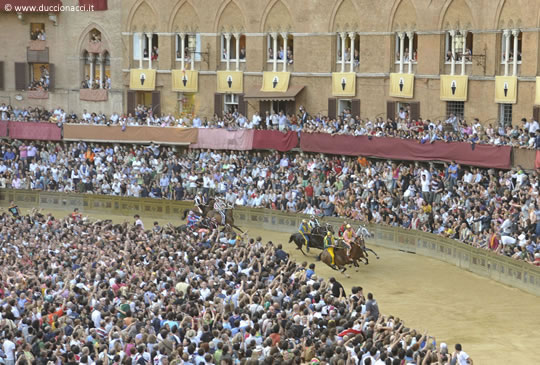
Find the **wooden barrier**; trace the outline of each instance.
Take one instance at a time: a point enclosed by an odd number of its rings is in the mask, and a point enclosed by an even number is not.
[[[375,245],[425,256],[449,263],[482,276],[531,293],[540,296],[540,268],[523,261],[518,261],[486,250],[480,249],[443,237],[424,232],[380,225],[367,226],[375,236],[367,244]],[[163,219],[179,218],[185,209],[193,208],[192,201],[179,201],[83,194],[77,194],[4,189],[0,191],[0,206],[7,206],[13,199],[20,207],[27,208],[36,207],[57,210],[71,210],[78,207],[82,213],[90,213],[132,216],[136,214],[147,217]],[[255,225],[264,229],[291,233],[296,232],[301,220],[307,217],[303,215],[265,209],[256,209],[237,207],[235,211],[235,219],[239,225]],[[321,222],[332,224],[336,231],[345,220],[334,217],[321,219]]]

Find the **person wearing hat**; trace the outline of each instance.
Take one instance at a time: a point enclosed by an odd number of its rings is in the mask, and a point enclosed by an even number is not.
[[[309,226],[306,219],[303,219],[299,227],[298,231],[304,240],[305,242],[307,252],[309,252],[309,235],[310,231]]]
[[[335,269],[336,269],[335,264],[335,255],[334,251],[335,245],[335,239],[333,235],[332,236],[332,232],[328,231],[327,234],[324,239],[324,249],[330,254],[332,259],[331,263],[331,267]]]
[[[320,225],[317,219],[313,213],[310,217],[310,221],[308,222],[310,230],[312,231],[314,228],[319,227],[320,227]]]
[[[345,230],[343,234],[343,241],[345,244],[347,248],[347,256],[350,256],[350,251],[355,238],[356,238],[356,234],[352,229],[352,227],[348,223]]]

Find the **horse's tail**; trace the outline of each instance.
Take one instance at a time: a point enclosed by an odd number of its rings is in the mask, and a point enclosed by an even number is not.
[[[183,218],[181,219],[185,220],[188,214],[189,210],[190,209],[185,209],[183,212]]]

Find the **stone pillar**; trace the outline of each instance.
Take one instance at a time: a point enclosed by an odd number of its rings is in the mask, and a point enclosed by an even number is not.
[[[414,32],[408,32],[407,35],[409,39],[409,56],[408,69],[408,73],[411,74],[412,73],[413,63],[413,46]]]
[[[283,47],[284,51],[283,54],[283,72],[286,72],[287,68],[287,41],[288,41],[287,37],[287,33],[281,33],[283,40]]]
[[[519,30],[514,30],[512,31],[513,39],[513,76],[517,76],[517,72],[518,52],[518,42]]]
[[[184,70],[185,70],[185,33],[180,33],[181,41],[180,39],[181,57],[181,69]]]
[[[451,39],[451,69],[450,74],[453,75],[455,74],[455,60],[456,56],[455,49],[455,43],[456,31],[454,30],[449,31],[449,32]]]
[[[226,70],[229,71],[230,69],[230,33],[225,33],[224,36],[225,36],[226,48]]]
[[[271,36],[273,40],[273,72],[276,72],[277,70],[277,33],[273,32],[275,33],[271,33]]]
[[[147,33],[147,37],[149,38],[148,57],[148,68],[151,69],[152,67],[152,38],[153,34],[151,33]]]
[[[404,61],[404,39],[405,33],[403,32],[399,32],[401,33],[398,33],[400,48],[399,53],[400,51],[399,68],[399,73],[403,73]]]
[[[140,52],[139,59],[139,69],[142,69],[143,67],[143,39],[144,33],[139,33],[139,48]]]
[[[238,33],[234,33],[236,50],[236,71],[239,71],[240,69],[240,34]]]
[[[508,70],[509,66],[508,62],[509,56],[510,40],[510,36],[511,34],[509,30],[505,30],[503,33],[503,35],[505,39],[505,45],[504,64],[504,76],[508,76]]]
[[[350,64],[350,72],[354,72],[354,61],[355,43],[355,32],[351,32],[348,34],[351,42]]]
[[[467,46],[467,31],[462,31],[461,33],[463,37],[462,57],[461,71],[461,75],[465,75],[466,64]]]

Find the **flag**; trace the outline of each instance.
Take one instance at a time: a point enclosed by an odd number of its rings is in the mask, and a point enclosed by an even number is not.
[[[261,91],[268,92],[286,92],[288,89],[290,76],[290,72],[263,72],[263,81]]]
[[[414,74],[390,73],[390,87],[389,96],[393,97],[402,98],[413,98],[414,92]]]
[[[515,104],[517,101],[517,76],[495,76],[495,103]]]
[[[198,92],[198,71],[192,70],[172,70],[172,91],[183,92],[194,93]]]
[[[217,71],[217,93],[227,93],[238,94],[243,93],[243,72],[239,71]]]
[[[342,96],[349,96],[354,97],[356,92],[356,83],[355,85],[356,77],[356,73],[352,72],[346,72],[342,73],[334,72],[332,75],[332,95],[337,97]]]
[[[468,87],[468,76],[464,75],[440,75],[440,99],[444,101],[467,101]]]
[[[155,89],[156,73],[156,69],[130,69],[130,84],[129,88],[132,90],[153,91]]]

